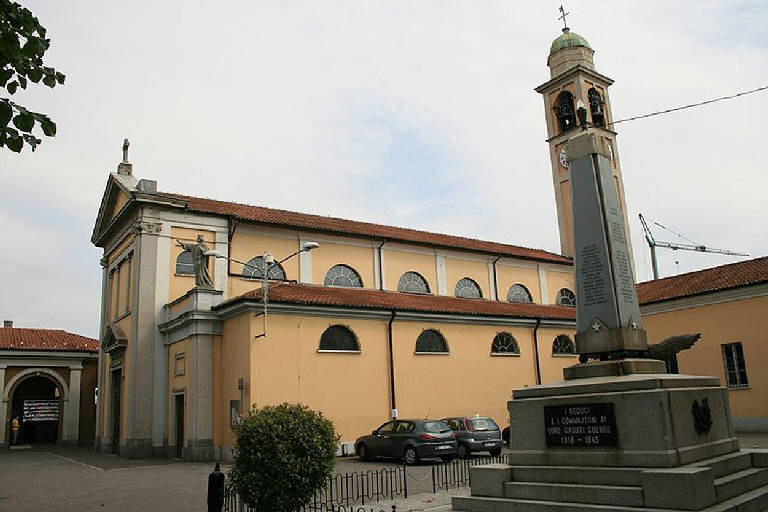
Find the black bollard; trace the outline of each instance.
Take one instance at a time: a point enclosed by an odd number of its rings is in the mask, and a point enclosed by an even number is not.
[[[214,471],[209,474],[208,481],[208,492],[207,496],[208,512],[221,512],[224,504],[224,489],[225,475],[221,473],[219,463],[216,463]]]

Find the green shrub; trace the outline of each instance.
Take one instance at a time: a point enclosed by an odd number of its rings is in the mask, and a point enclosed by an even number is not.
[[[233,467],[229,473],[229,484],[246,503],[260,511],[281,512],[294,512],[309,501],[316,492],[323,487],[332,473],[338,438],[331,421],[304,405],[283,403],[279,405],[250,410],[236,430],[236,443],[233,456]]]

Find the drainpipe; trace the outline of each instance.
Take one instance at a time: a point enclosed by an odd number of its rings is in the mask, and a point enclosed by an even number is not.
[[[536,378],[536,384],[540,386],[542,382],[539,356],[537,332],[541,324],[541,318],[537,318],[535,327],[533,331],[534,347],[535,362]]]
[[[231,251],[232,246],[232,242],[238,222],[237,218],[230,216],[228,219],[228,239],[227,254],[230,258],[232,256]],[[232,261],[228,257],[227,262],[227,277],[232,273],[231,265]]]
[[[395,376],[393,354],[393,332],[392,327],[396,314],[396,313],[393,309],[388,323],[388,345],[389,367],[390,393],[391,416],[395,419],[396,404],[395,381]]]
[[[501,300],[499,296],[498,283],[496,264],[500,259],[503,256],[499,255],[498,255],[492,263],[493,279],[494,280],[493,285],[495,292],[496,300],[499,301]]]
[[[382,249],[383,245],[388,241],[384,239],[378,246],[377,250],[378,250],[379,259],[378,263],[379,267],[379,277],[380,279],[379,288],[382,292],[384,289],[383,262],[382,253]],[[390,339],[391,337],[391,329],[390,331]],[[391,341],[390,346],[391,348]],[[391,322],[390,325],[391,328]],[[393,314],[394,316],[394,311]]]

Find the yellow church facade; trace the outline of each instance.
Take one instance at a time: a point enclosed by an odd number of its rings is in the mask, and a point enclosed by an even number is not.
[[[341,437],[343,450],[350,451],[354,439],[393,416],[438,416],[485,413],[505,425],[506,400],[512,388],[559,379],[563,367],[574,364],[573,267],[569,259],[548,252],[445,235],[181,196],[157,191],[154,182],[136,179],[126,162],[110,177],[93,240],[105,248],[102,359],[99,389],[101,397],[97,434],[100,449],[130,456],[166,454],[198,459],[226,456],[232,445],[232,428],[244,408],[288,401],[305,403],[332,418]],[[188,253],[177,243],[195,241],[198,236],[214,255],[207,258],[212,287],[196,287]],[[298,252],[295,257],[271,268],[265,323],[262,290],[263,256],[267,251],[279,259]],[[310,252],[300,250],[308,240],[320,246]]]

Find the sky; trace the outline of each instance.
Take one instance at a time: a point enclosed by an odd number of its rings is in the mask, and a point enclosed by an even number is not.
[[[33,152],[0,151],[0,316],[20,327],[51,327],[98,337],[102,251],[89,242],[108,173],[116,170],[124,137],[130,138],[134,175],[157,181],[160,190],[480,238],[560,252],[542,98],[533,89],[550,78],[546,62],[551,42],[560,34],[559,1],[479,0],[259,0],[220,2],[38,0],[21,2],[39,18],[53,41],[45,61],[67,75],[66,84],[53,90],[40,86],[17,93],[13,99],[56,120],[59,132]],[[764,125],[768,102],[768,91],[681,112],[616,125],[637,277],[641,281],[651,278],[649,255],[637,217],[638,212],[698,242],[760,256],[768,254]],[[594,47],[596,70],[616,80],[609,92],[615,120],[768,85],[768,2],[570,0],[566,5],[569,26]],[[739,260],[744,258],[659,249],[660,274],[667,276]],[[653,225],[657,240],[686,241]]]

